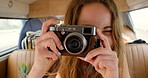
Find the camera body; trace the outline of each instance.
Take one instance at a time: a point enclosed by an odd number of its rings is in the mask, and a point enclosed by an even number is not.
[[[91,26],[87,26],[71,25],[56,25],[54,24],[49,26],[49,31],[53,31],[58,37],[61,41],[64,47],[64,50],[60,51],[62,55],[73,56],[82,56],[82,57],[86,56],[87,53],[91,50],[95,48],[100,47],[100,39],[98,39],[98,37],[96,35],[96,27]]]

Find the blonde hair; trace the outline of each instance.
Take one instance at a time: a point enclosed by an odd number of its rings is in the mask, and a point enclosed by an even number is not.
[[[77,25],[78,20],[81,10],[86,4],[97,3],[101,3],[105,5],[110,11],[112,15],[112,28],[113,40],[114,44],[112,50],[117,52],[119,59],[119,68],[120,72],[122,72],[122,66],[120,66],[123,59],[122,54],[123,50],[122,46],[123,46],[121,34],[122,25],[120,19],[118,12],[118,10],[113,0],[72,0],[68,7],[68,9],[65,15],[64,23],[66,24],[73,25]],[[62,78],[83,78],[83,75],[86,75],[82,72],[84,69],[81,63],[80,63],[81,61],[75,57],[69,56],[62,56],[60,60],[60,65],[58,71],[61,77]],[[94,70],[96,69],[92,69],[90,73],[88,74],[91,74],[90,78],[102,78],[102,77],[99,73]],[[118,75],[120,75],[121,78],[121,73]]]

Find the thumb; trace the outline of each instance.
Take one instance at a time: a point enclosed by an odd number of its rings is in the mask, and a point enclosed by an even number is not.
[[[81,57],[76,57],[81,60],[89,63],[93,65],[93,62],[95,61],[91,60],[85,60],[85,58]]]
[[[85,61],[83,57],[76,57],[79,59]]]

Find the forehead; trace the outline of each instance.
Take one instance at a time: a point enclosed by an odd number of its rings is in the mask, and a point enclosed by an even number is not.
[[[104,5],[100,3],[91,3],[93,4],[88,4],[83,7],[80,14],[78,21],[78,24],[83,24],[83,25],[87,24],[88,25],[93,25],[99,27],[97,28],[101,28],[105,26],[111,26],[111,14],[108,8]]]

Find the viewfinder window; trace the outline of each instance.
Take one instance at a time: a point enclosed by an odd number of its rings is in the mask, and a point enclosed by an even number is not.
[[[92,30],[91,28],[87,27],[85,27],[83,33],[86,34],[91,34]]]

